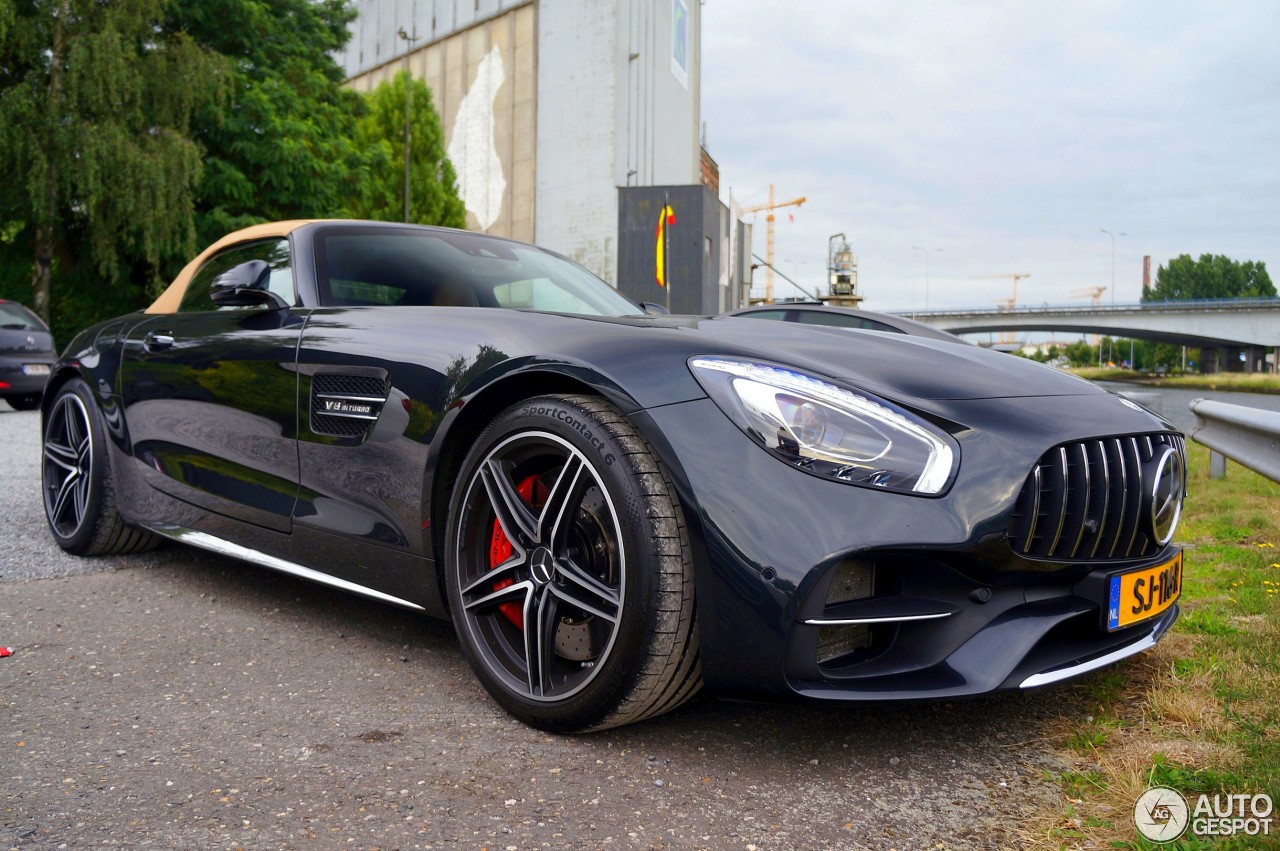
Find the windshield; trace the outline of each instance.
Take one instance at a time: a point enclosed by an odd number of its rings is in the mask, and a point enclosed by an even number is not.
[[[39,317],[28,309],[19,304],[11,302],[0,302],[0,328],[11,330],[47,331],[48,329]]]
[[[600,316],[642,315],[642,311],[607,284],[578,265],[539,248],[477,234],[444,230],[389,230],[376,228],[350,228],[321,232],[317,240],[316,255],[321,303],[334,306],[392,305],[493,307]]]

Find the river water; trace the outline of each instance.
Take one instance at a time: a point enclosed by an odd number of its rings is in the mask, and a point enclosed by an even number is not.
[[[1196,424],[1196,419],[1189,409],[1189,403],[1199,397],[1232,404],[1280,412],[1280,395],[1220,391],[1204,389],[1187,389],[1161,388],[1148,385],[1106,381],[1097,381],[1097,385],[1106,389],[1117,392],[1151,393],[1160,395],[1161,404],[1159,410],[1168,419],[1186,433]]]

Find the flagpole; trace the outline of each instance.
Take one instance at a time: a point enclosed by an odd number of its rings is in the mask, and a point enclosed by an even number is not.
[[[669,239],[668,212],[670,208],[669,201],[669,191],[664,190],[664,205],[662,214],[664,218],[663,235],[663,273],[665,306],[669,314],[671,307],[671,280],[669,274]]]

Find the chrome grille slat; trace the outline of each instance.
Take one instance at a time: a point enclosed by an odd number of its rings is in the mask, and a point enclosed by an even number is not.
[[[1029,513],[1029,528],[1026,533],[1026,541],[1023,552],[1029,552],[1034,540],[1040,512],[1040,497],[1042,490],[1042,475],[1038,464],[1032,474],[1029,486],[1032,495],[1031,506]]]
[[[1070,550],[1073,554],[1079,552],[1082,539],[1089,520],[1089,515],[1092,492],[1092,483],[1089,470],[1090,462],[1086,443],[1078,444],[1080,456],[1080,466],[1084,481],[1080,490],[1083,494],[1084,501],[1075,524],[1075,536]]]
[[[1123,528],[1128,500],[1128,488],[1129,467],[1126,463],[1122,442],[1118,441],[1114,443],[1115,455],[1119,464],[1119,475],[1117,483],[1117,489],[1120,497],[1119,508],[1116,515],[1115,530],[1108,554],[1108,558],[1115,558],[1117,549],[1123,534]]]
[[[1138,531],[1141,520],[1142,498],[1142,459],[1140,453],[1139,442],[1137,438],[1130,438],[1129,445],[1132,451],[1131,459],[1133,471],[1131,475],[1137,487],[1128,501],[1132,509],[1132,516],[1125,516],[1128,524],[1128,542],[1125,548],[1125,557],[1132,557],[1134,553],[1134,547],[1137,540]],[[1130,487],[1125,490],[1134,490]]]
[[[1068,561],[1142,558],[1159,550],[1143,523],[1144,470],[1165,446],[1186,454],[1182,436],[1164,432],[1079,441],[1057,446],[1046,452],[1031,470],[1017,500],[1009,528],[1010,545],[1016,552],[1029,558]]]
[[[1070,492],[1070,484],[1068,467],[1067,452],[1065,446],[1058,449],[1057,468],[1057,478],[1060,483],[1057,491],[1060,496],[1061,505],[1057,513],[1057,521],[1052,540],[1048,548],[1049,555],[1053,555],[1061,539],[1063,530],[1068,514],[1067,497]]]
[[[1098,527],[1094,534],[1095,538],[1093,546],[1090,550],[1089,558],[1096,557],[1098,548],[1105,536],[1109,514],[1111,487],[1111,477],[1110,466],[1107,459],[1106,444],[1102,441],[1097,441],[1097,449],[1102,468],[1102,490],[1103,502],[1101,512],[1099,516]]]

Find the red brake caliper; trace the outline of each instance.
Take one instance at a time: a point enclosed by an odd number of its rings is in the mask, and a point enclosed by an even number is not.
[[[513,552],[513,546],[495,517],[492,531],[489,557],[491,570],[508,560]],[[547,489],[536,476],[529,476],[517,485],[517,494],[536,512],[547,499]],[[499,611],[520,630],[524,629],[522,605],[518,602],[511,601],[499,604]],[[515,580],[509,577],[494,583],[493,590],[497,591],[513,585]]]

